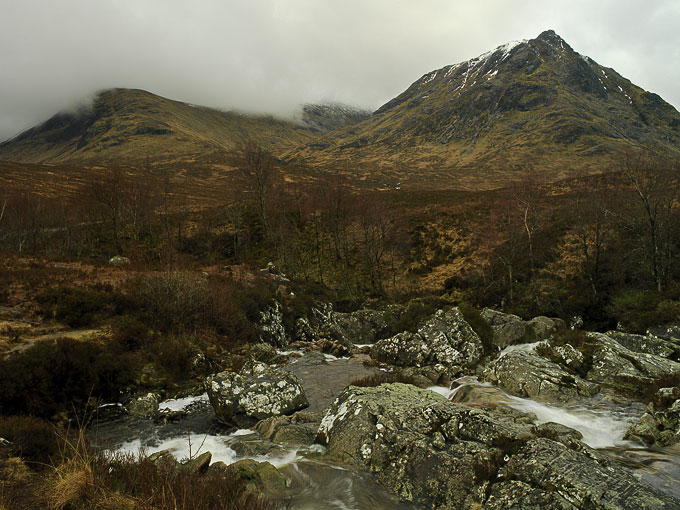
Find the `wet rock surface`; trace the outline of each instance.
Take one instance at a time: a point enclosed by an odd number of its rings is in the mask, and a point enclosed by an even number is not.
[[[372,388],[347,388],[327,413],[319,426],[317,439],[328,447],[328,453],[372,472],[380,483],[406,500],[415,502],[423,508],[473,508],[622,509],[636,508],[661,509],[680,508],[679,501],[640,482],[623,469],[611,465],[569,433],[552,430],[553,439],[538,436],[547,434],[508,415],[479,410],[451,402],[433,392],[395,383]]]
[[[377,368],[366,366],[362,363],[370,358],[364,355],[359,355],[350,359],[328,360],[320,352],[306,353],[303,358],[294,359],[285,364],[285,369],[295,374],[303,387],[310,403],[307,412],[319,412],[331,405],[334,400],[346,386],[356,379],[374,375],[380,372]]]
[[[599,391],[598,385],[585,380],[574,374],[568,372],[558,365],[535,354],[521,351],[513,351],[503,355],[492,363],[483,373],[483,378],[519,396],[527,397],[544,402],[565,402],[583,396],[593,395]]]

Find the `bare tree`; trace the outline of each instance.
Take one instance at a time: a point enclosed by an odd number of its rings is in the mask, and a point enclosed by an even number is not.
[[[268,202],[269,194],[274,184],[277,167],[277,158],[257,143],[249,140],[238,143],[232,154],[234,164],[247,179],[249,185],[255,194],[258,212],[264,233],[267,234],[269,225],[268,216]]]
[[[608,211],[618,220],[619,224],[633,234],[640,244],[643,253],[642,260],[657,290],[661,291],[669,279],[671,267],[674,261],[678,247],[678,208],[680,169],[680,164],[677,159],[671,159],[649,150],[634,153],[628,153],[623,156],[619,164],[619,168],[630,190],[632,200],[621,196]]]
[[[529,264],[530,273],[534,271],[534,245],[535,235],[542,226],[544,209],[545,195],[545,191],[543,188],[544,180],[535,169],[529,168],[520,180],[513,185],[513,193],[517,203],[523,227],[527,237]]]
[[[610,214],[605,205],[607,196],[610,192],[606,180],[600,177],[588,177],[581,175],[574,180],[575,187],[573,197],[574,230],[577,237],[583,261],[582,266],[583,276],[588,280],[594,299],[599,299],[599,289],[601,278],[604,251],[612,232],[612,224],[610,220]]]

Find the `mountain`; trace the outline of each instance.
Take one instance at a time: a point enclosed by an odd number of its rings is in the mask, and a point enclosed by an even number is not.
[[[28,130],[0,145],[0,160],[29,163],[45,162],[58,163],[136,162],[148,158],[158,161],[190,160],[228,151],[240,140],[251,139],[275,153],[312,140],[318,136],[318,130],[295,123],[276,119],[270,116],[256,116],[218,110],[167,99],[142,90],[122,89],[111,89],[98,94],[91,105],[74,112],[59,113],[44,123]]]
[[[680,113],[656,94],[645,91],[617,73],[576,52],[553,31],[545,31],[535,39],[506,44],[476,58],[427,73],[361,123],[326,135],[287,154],[290,160],[302,160],[312,166],[356,173],[361,179],[426,186],[438,182],[447,186],[462,188],[494,187],[517,176],[517,172],[528,166],[539,167],[548,179],[555,179],[566,176],[575,170],[600,171],[621,151],[641,146],[652,146],[676,155],[680,154]]]

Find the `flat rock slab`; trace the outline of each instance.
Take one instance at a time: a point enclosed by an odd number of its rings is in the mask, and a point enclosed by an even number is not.
[[[376,368],[366,366],[362,363],[370,358],[366,355],[357,355],[348,359],[327,360],[321,353],[308,353],[303,357],[290,361],[283,369],[294,373],[297,377],[305,391],[309,403],[308,412],[318,412],[329,407],[342,392],[344,388],[356,379],[374,375],[381,372]]]

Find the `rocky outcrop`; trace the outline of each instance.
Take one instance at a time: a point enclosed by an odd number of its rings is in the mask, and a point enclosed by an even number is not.
[[[502,349],[510,345],[514,345],[524,343],[528,343],[548,338],[551,334],[565,328],[565,323],[561,319],[539,316],[534,318],[529,321],[525,321],[516,315],[503,313],[486,307],[481,314],[493,330],[493,343]]]
[[[260,318],[257,325],[259,332],[259,337],[260,341],[277,347],[282,347],[288,345],[289,339],[284,325],[281,305],[276,300],[268,308],[260,313]]]
[[[541,430],[510,414],[485,411],[454,403],[433,392],[395,383],[372,388],[348,387],[324,416],[317,433],[317,440],[326,445],[328,454],[361,467],[373,473],[379,482],[404,500],[412,501],[422,508],[478,509],[482,508],[549,509],[625,509],[636,508],[659,509],[680,508],[680,502],[644,484],[622,469],[611,465],[601,456],[578,440],[578,434],[569,434],[566,427],[557,426],[557,430]]]
[[[592,354],[591,366],[586,376],[586,379],[600,383],[634,394],[638,394],[657,384],[657,382],[680,376],[680,364],[660,356],[633,351],[626,348],[609,335],[598,333],[589,333],[589,338],[596,344]]]
[[[633,425],[626,433],[625,439],[636,439],[650,445],[669,446],[680,442],[680,386],[660,389],[656,394],[654,400],[647,406],[646,411],[637,424]]]
[[[470,369],[476,366],[483,353],[483,348],[480,338],[466,321],[458,308],[454,307],[447,311],[439,310],[429,319],[419,327],[416,333],[406,332],[399,333],[393,337],[381,340],[375,343],[371,350],[371,357],[379,361],[402,367],[420,367],[440,364],[451,368]]]
[[[297,377],[291,372],[272,369],[262,363],[252,363],[239,373],[226,371],[207,377],[205,383],[205,387],[211,404],[218,419],[227,424],[251,425],[256,421],[270,417],[289,414],[308,406],[307,397]]]
[[[605,334],[624,347],[634,352],[649,354],[677,361],[680,359],[680,345],[653,335],[639,335],[616,331],[609,331]]]
[[[498,385],[506,390],[519,396],[526,397],[545,402],[565,402],[580,397],[592,395],[599,391],[598,385],[585,380],[574,374],[568,372],[558,365],[535,354],[521,351],[512,351],[503,355],[492,363],[483,373],[483,379]]]
[[[516,480],[537,489],[541,495],[547,493],[557,498],[558,504],[551,508],[600,509],[673,509],[680,508],[680,501],[657,491],[634,478],[630,473],[618,467],[594,460],[589,456],[572,450],[560,443],[546,438],[536,438],[523,445],[499,471],[498,476],[504,479]],[[505,493],[501,484],[498,493]]]
[[[380,311],[365,309],[350,313],[342,313],[334,311],[331,304],[325,303],[318,303],[311,311],[310,318],[301,318],[296,321],[295,339],[310,342],[317,342],[322,339],[340,343],[351,349],[356,344],[372,344],[377,340],[390,334],[403,311],[403,307],[399,305],[390,305],[385,311]]]

